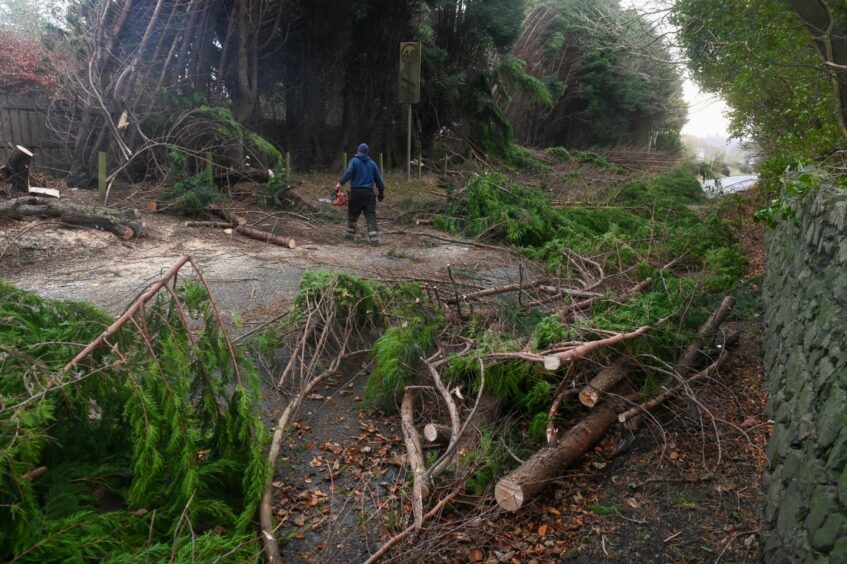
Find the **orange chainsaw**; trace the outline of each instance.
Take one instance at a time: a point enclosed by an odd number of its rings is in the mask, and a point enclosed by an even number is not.
[[[328,203],[337,206],[346,206],[348,203],[348,199],[345,193],[341,189],[337,189],[333,188],[328,199],[326,198],[320,198],[319,201],[323,203]]]

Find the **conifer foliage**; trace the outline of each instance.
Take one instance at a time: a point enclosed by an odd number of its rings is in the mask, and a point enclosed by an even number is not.
[[[267,475],[266,448],[267,434],[261,421],[258,373],[248,360],[233,352],[205,285],[190,281],[166,287],[114,334],[67,373],[61,369],[82,346],[98,337],[111,320],[106,314],[82,303],[48,301],[0,282],[0,472],[0,560],[50,562],[113,559],[139,561],[167,559],[207,561],[226,554],[240,561],[254,559],[258,551],[252,526]]]

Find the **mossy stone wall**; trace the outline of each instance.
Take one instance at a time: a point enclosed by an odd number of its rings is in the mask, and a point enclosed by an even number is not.
[[[767,453],[770,463],[764,477],[767,499],[763,517],[764,562],[820,562],[847,563],[847,190],[827,188],[807,197],[797,209],[797,220],[784,220],[768,233],[764,296],[766,311],[764,341],[766,374],[770,391],[765,413],[775,422]]]

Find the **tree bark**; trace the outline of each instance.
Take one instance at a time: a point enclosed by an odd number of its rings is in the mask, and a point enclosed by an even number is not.
[[[579,399],[581,403],[587,407],[592,408],[597,404],[602,394],[603,394],[614,388],[626,376],[629,367],[627,359],[621,358],[615,362],[601,370],[579,393]]]
[[[140,215],[137,210],[127,210],[122,212],[109,208],[94,206],[87,206],[57,201],[53,199],[34,196],[24,196],[0,203],[0,216],[12,219],[22,219],[28,217],[55,218],[69,224],[101,229],[113,233],[122,239],[126,240],[143,236],[143,226],[140,220]]]
[[[586,417],[561,437],[556,447],[545,447],[538,451],[518,468],[497,482],[495,489],[495,497],[500,507],[504,510],[513,512],[518,510],[530,499],[540,492],[548,482],[561,475],[561,471],[575,462],[598,443],[609,429],[617,420],[616,404],[612,402],[605,402],[595,409]]]

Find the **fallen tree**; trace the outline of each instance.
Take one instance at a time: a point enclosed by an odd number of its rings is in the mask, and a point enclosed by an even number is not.
[[[19,220],[29,218],[48,218],[57,219],[66,224],[105,230],[112,233],[125,240],[143,236],[144,232],[139,213],[136,209],[120,211],[110,208],[77,204],[36,196],[22,196],[9,200],[0,202],[0,217]]]

